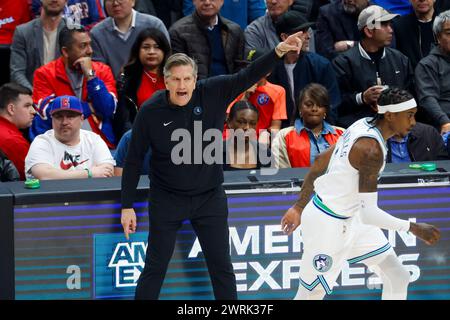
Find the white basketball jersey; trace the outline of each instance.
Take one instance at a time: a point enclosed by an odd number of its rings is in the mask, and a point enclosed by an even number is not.
[[[385,141],[380,131],[368,122],[371,118],[365,118],[357,121],[348,128],[339,139],[335,145],[335,149],[329,163],[326,173],[315,180],[314,185],[315,191],[325,205],[334,212],[339,215],[347,217],[351,217],[357,213],[360,205],[357,195],[359,191],[359,172],[349,163],[349,154],[355,141],[362,137],[368,137],[376,139],[379,143],[383,151],[384,159],[380,174],[384,170],[387,151]]]

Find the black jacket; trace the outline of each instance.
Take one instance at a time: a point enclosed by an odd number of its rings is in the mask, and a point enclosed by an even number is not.
[[[204,25],[194,10],[194,13],[179,20],[171,27],[169,31],[173,53],[184,53],[195,59],[198,66],[198,78],[203,79],[209,76],[211,61],[211,52],[208,38]],[[239,25],[225,18],[219,16],[222,38],[222,43],[228,70],[230,74],[236,71],[238,68],[237,60],[242,60],[244,44],[244,35]]]
[[[118,142],[124,133],[131,129],[134,120],[138,111],[137,100],[137,92],[141,84],[142,77],[142,70],[138,71],[136,66],[126,68],[119,78],[117,82],[118,101],[115,114],[114,113],[113,124],[114,134]]]
[[[422,52],[420,43],[423,41],[421,38],[419,23],[420,23],[417,19],[415,13],[411,13],[411,14],[399,17],[399,18],[394,20],[394,29],[396,41],[396,48],[401,52],[406,55],[409,59],[413,68],[415,68],[418,63],[421,59],[429,54],[429,52]],[[431,48],[436,45],[436,41],[431,42]]]
[[[316,25],[317,29],[315,35],[316,52],[326,57],[331,60],[338,55],[334,48],[335,42],[346,40],[360,41],[360,34],[357,25],[357,17],[345,13],[341,1],[337,1],[320,7]]]
[[[20,176],[18,171],[12,161],[8,159],[6,155],[0,150],[0,180],[1,182],[14,181],[18,181],[20,180]]]
[[[270,72],[279,60],[273,50],[256,60],[246,68],[235,74],[213,77],[197,82],[196,87],[188,104],[182,107],[169,104],[167,91],[159,91],[143,104],[138,113],[133,126],[132,135],[122,177],[122,208],[132,208],[142,162],[149,147],[152,151],[152,156],[149,175],[152,188],[162,189],[178,195],[195,196],[211,190],[219,186],[223,181],[222,163],[208,163],[202,158],[203,152],[210,155],[211,149],[210,142],[201,142],[203,135],[208,129],[216,129],[219,134],[223,129],[226,110],[228,106],[237,96]],[[172,154],[186,156],[186,162],[175,164]],[[188,143],[189,151],[181,152],[181,143]],[[222,147],[222,134],[217,139]],[[189,137],[183,136],[189,133],[192,143],[187,142]],[[221,151],[218,156],[223,156]]]
[[[427,161],[446,160],[450,159],[442,138],[438,131],[432,126],[418,122],[411,132],[407,143],[407,147],[411,161],[416,162]],[[391,145],[388,139],[387,147],[388,146],[387,162],[392,163]]]
[[[450,55],[442,53],[440,47],[436,47],[431,50],[429,55],[421,60],[416,67],[415,72],[415,81],[419,107],[420,106],[424,109],[431,119],[432,124],[438,127],[446,123],[450,123]]]
[[[361,53],[359,44],[336,57],[333,61],[333,67],[334,67],[342,96],[342,100],[341,104],[338,108],[338,125],[347,127],[357,120],[366,117],[375,115],[375,113],[368,104],[359,105],[356,98],[358,94],[377,84],[376,67],[375,63],[368,56],[364,57]],[[385,52],[380,61],[380,70],[379,74],[383,85],[395,86],[401,89],[407,89],[412,91],[413,72],[407,57],[397,50],[386,47]]]

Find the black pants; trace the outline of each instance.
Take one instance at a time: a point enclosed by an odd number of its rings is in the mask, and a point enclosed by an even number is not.
[[[168,266],[174,250],[177,232],[181,227],[184,220],[189,219],[198,238],[206,261],[216,300],[232,300],[237,299],[236,282],[230,256],[228,221],[228,209],[226,195],[221,185],[216,189],[197,196],[187,196],[175,195],[171,193],[153,188],[150,189],[149,210],[150,226],[147,251],[144,269],[138,281],[135,295],[135,299],[158,299]]]

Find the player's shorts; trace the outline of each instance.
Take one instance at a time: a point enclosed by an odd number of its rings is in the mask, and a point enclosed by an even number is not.
[[[353,264],[361,262],[368,266],[378,264],[394,251],[380,228],[370,225],[362,224],[358,216],[348,217],[333,212],[323,204],[316,195],[304,209],[301,218],[301,228],[304,250],[300,267],[300,284],[311,291],[318,285],[322,285],[327,294],[331,294],[333,286],[345,263]]]

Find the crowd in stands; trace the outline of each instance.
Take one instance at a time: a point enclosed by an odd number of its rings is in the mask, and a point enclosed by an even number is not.
[[[54,179],[105,177],[122,174],[134,121],[140,109],[157,91],[166,89],[164,64],[173,53],[185,53],[196,61],[198,67],[197,80],[204,80],[214,76],[233,74],[273,49],[279,42],[302,30],[302,51],[287,53],[272,71],[247,90],[230,99],[223,134],[223,158],[225,170],[258,169],[268,166],[280,168],[309,167],[317,155],[335,143],[347,127],[359,119],[376,116],[378,96],[389,88],[404,89],[411,93],[418,105],[417,124],[406,136],[394,136],[387,141],[388,162],[432,161],[450,159],[450,58],[450,0],[128,0],[2,0],[0,6],[0,181],[23,180],[27,178]],[[141,173],[148,174],[152,156],[149,148]],[[244,149],[237,148],[235,132],[243,131]]]

